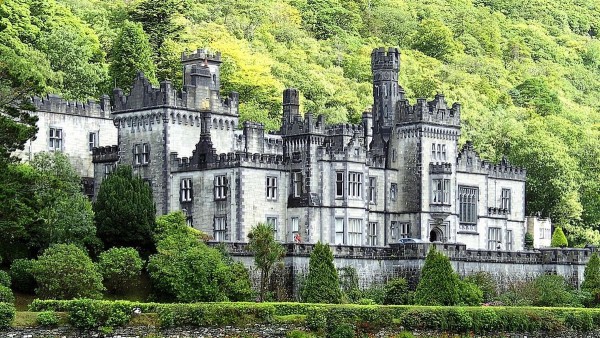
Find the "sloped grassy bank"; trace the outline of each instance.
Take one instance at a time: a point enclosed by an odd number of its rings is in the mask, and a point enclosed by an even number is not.
[[[552,336],[596,336],[600,329],[600,309],[568,308],[500,307],[446,307],[308,304],[296,303],[211,303],[177,304],[141,303],[125,301],[105,301],[82,299],[70,301],[37,300],[32,303],[29,312],[19,312],[15,318],[14,308],[7,304],[0,305],[0,323],[6,330],[13,326],[69,326],[77,330],[95,330],[106,333],[122,327],[141,326],[153,328],[159,332],[181,327],[229,327],[271,327],[278,326],[280,331],[299,329],[321,336],[333,333],[341,327],[351,328],[357,335],[407,331],[432,332],[444,332],[452,334],[471,334],[494,336],[499,332],[516,333],[542,333]]]

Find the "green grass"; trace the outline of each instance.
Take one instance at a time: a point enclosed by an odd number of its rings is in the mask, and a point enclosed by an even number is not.
[[[11,326],[17,328],[30,327],[34,327],[38,326],[37,319],[39,312],[17,311],[14,319]],[[67,313],[61,312],[57,312],[57,314],[60,318],[59,325],[67,325]]]
[[[279,323],[301,324],[304,324],[306,317],[306,315],[299,315],[294,314],[290,315],[286,315],[278,316],[279,315],[274,316],[274,320]]]

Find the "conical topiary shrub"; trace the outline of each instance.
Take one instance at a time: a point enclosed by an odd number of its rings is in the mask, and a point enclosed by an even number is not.
[[[560,227],[557,227],[552,235],[551,244],[552,247],[564,247],[568,246],[568,242],[566,237],[564,233]]]
[[[414,295],[414,300],[417,305],[444,305],[451,306],[459,303],[459,280],[458,275],[454,272],[449,259],[440,252],[432,245],[427,256],[423,267],[418,285]]]
[[[312,303],[331,303],[336,304],[341,302],[342,295],[340,287],[338,274],[333,262],[333,255],[328,245],[318,242],[315,246],[314,250],[311,254],[309,264],[309,272],[304,284],[302,292],[302,301]]]

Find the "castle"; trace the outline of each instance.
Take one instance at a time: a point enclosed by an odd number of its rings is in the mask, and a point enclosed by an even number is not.
[[[371,57],[374,103],[371,111],[363,113],[361,124],[326,125],[322,116],[315,117],[310,112],[300,115],[299,91],[287,88],[283,94],[283,112],[281,128],[278,133],[266,133],[262,124],[247,122],[238,130],[238,96],[236,92],[223,99],[219,93],[221,55],[202,50],[182,55],[183,87],[179,92],[166,80],[155,89],[142,74],[138,74],[128,95],[118,88],[113,93],[113,106],[105,95],[98,103],[72,104],[55,97],[33,99],[40,117],[39,129],[47,134],[30,143],[23,157],[40,150],[62,151],[71,154],[85,179],[88,194],[92,196],[117,164],[128,164],[151,186],[159,215],[182,209],[190,225],[209,234],[217,241],[246,242],[250,229],[259,222],[271,224],[277,240],[288,243],[315,243],[319,241],[341,246],[382,247],[414,239],[433,242],[465,243],[467,248],[510,251],[522,250],[528,226],[541,234],[536,240],[537,245],[549,244],[549,224],[525,220],[525,170],[510,165],[505,161],[495,164],[481,160],[469,142],[459,149],[461,107],[457,102],[449,106],[440,93],[431,101],[420,99],[411,105],[398,81],[400,59],[398,50],[378,48],[373,51]]]

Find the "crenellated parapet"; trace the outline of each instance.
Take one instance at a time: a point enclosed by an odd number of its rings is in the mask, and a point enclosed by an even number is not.
[[[429,166],[429,173],[432,174],[452,174],[452,164],[450,163],[445,162],[439,163],[430,163]]]
[[[475,173],[485,174],[492,178],[508,179],[525,181],[526,177],[526,170],[520,167],[513,166],[509,164],[506,158],[503,158],[500,163],[496,164],[488,161],[482,160],[474,149],[472,142],[468,141],[463,147],[459,153],[457,159],[457,171]]]
[[[213,53],[205,49],[197,49],[196,51],[188,52],[183,52],[181,58],[183,63],[187,62],[201,60],[199,61],[204,61],[221,62],[221,53],[219,52]]]
[[[295,115],[291,117],[291,120],[283,124],[282,123],[281,134],[285,136],[291,136],[309,134],[325,134],[325,121],[323,115],[320,115],[315,119],[312,114],[313,113],[307,112],[303,118],[299,115]]]
[[[92,162],[95,163],[118,162],[119,158],[119,149],[118,145],[111,145],[113,146],[97,147],[92,148]]]
[[[218,90],[211,88],[209,84],[204,85],[198,81],[197,84],[186,84],[182,90],[176,90],[170,81],[163,81],[158,88],[154,87],[144,75],[140,71],[134,81],[129,94],[125,94],[122,89],[117,88],[113,90],[114,104],[114,112],[119,113],[158,107],[164,107],[179,108],[200,111],[209,111],[216,114],[238,116],[239,94],[235,92],[230,93],[229,97],[221,98]]]
[[[453,103],[451,107],[445,101],[444,95],[440,94],[437,94],[432,101],[427,102],[424,98],[418,98],[416,104],[412,105],[409,104],[408,100],[401,100],[398,105],[396,121],[400,124],[411,123],[429,123],[450,126],[460,128],[460,113],[461,107],[459,103]]]
[[[98,102],[94,100],[89,100],[85,102],[69,101],[64,99],[58,95],[50,94],[43,97],[32,97],[31,101],[36,110],[42,112],[46,112],[93,117],[110,119],[112,111],[109,96],[103,95]]]
[[[247,167],[268,169],[285,170],[284,160],[282,155],[264,154],[256,153],[252,154],[241,152],[231,153],[226,153],[216,154],[213,160],[196,163],[194,156],[190,157],[185,157],[179,158],[177,153],[171,153],[170,156],[172,171],[176,172],[189,171],[205,170],[229,168],[242,167]]]

